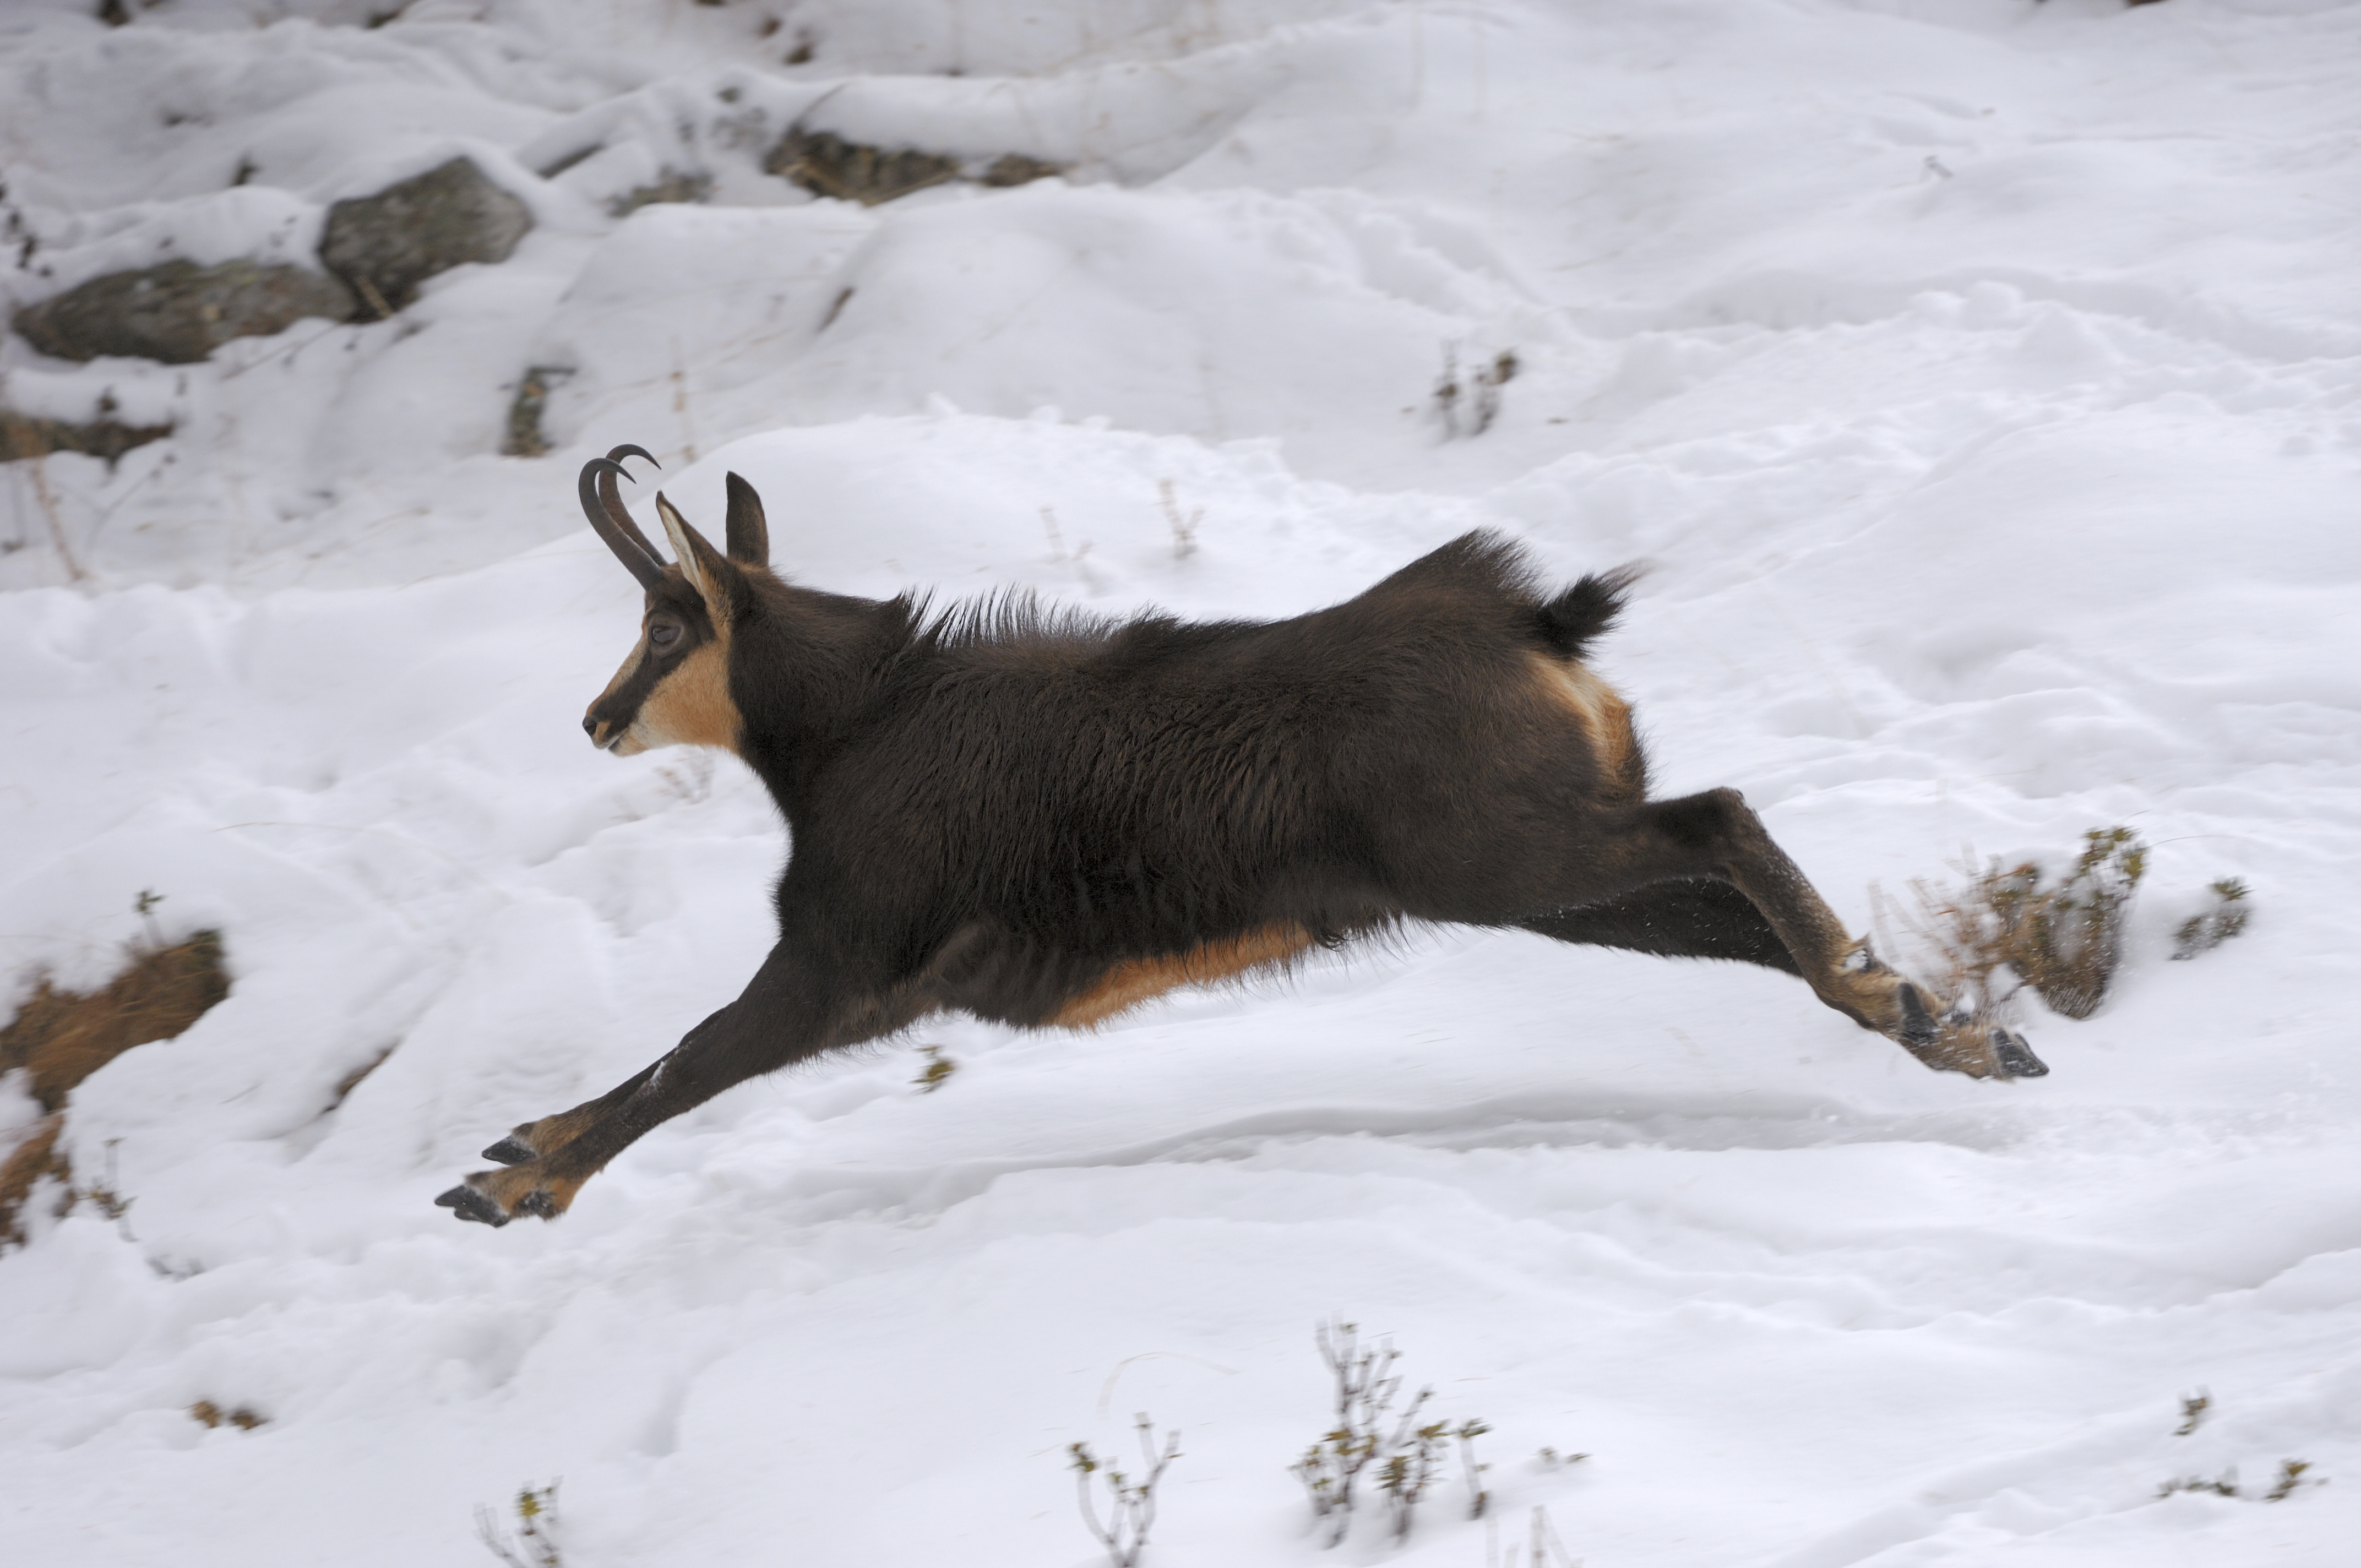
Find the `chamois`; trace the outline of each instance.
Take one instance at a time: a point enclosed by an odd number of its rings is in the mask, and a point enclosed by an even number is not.
[[[1854,940],[1732,788],[1653,801],[1626,703],[1581,661],[1621,609],[1631,574],[1590,575],[1551,595],[1508,540],[1477,532],[1448,543],[1346,602],[1285,620],[1189,623],[1154,612],[1105,620],[1004,598],[939,612],[908,595],[882,602],[803,587],[773,574],[760,498],[737,474],[727,477],[726,549],[718,551],[659,493],[653,503],[675,560],[666,565],[620,500],[628,444],[584,466],[577,488],[588,520],[646,591],[641,639],[583,720],[593,744],[623,756],[670,743],[726,748],[761,777],[788,824],[792,855],[775,890],[777,941],[742,993],[609,1093],[518,1127],[483,1152],[506,1168],[476,1172],[436,1200],[473,1222],[562,1213],[586,1179],[650,1129],[747,1079],[955,1010],[1025,1027],[1089,1027],[1170,989],[1263,970],[1411,922],[1522,927],[1572,943],[1756,963],[1799,975],[1824,1003],[1938,1069],[2007,1080],[2048,1071],[2020,1037],[1950,1009]]]

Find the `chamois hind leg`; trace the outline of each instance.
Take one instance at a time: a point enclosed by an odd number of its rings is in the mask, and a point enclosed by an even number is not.
[[[435,1200],[463,1220],[502,1225],[522,1213],[554,1218],[566,1211],[583,1184],[639,1136],[743,1080],[822,1052],[892,1032],[925,1010],[916,988],[849,984],[840,970],[807,946],[782,938],[740,998],[702,1021],[670,1052],[604,1095],[567,1112],[522,1125],[483,1153],[507,1168],[476,1171]]]
[[[1650,883],[1622,894],[1517,922],[1521,927],[1570,944],[1600,946],[1663,956],[1714,959],[1754,963],[1800,976],[1802,970],[1761,911],[1732,883],[1700,877]]]
[[[1607,916],[1590,916],[1594,929],[1603,918],[1623,918],[1648,903],[1648,884],[1705,876],[1725,882],[1745,896],[1799,973],[1826,1004],[1899,1043],[1929,1068],[2003,1079],[2040,1076],[2048,1070],[2021,1038],[1995,1026],[1978,1025],[1950,1011],[1949,1003],[1877,960],[1865,939],[1853,938],[1736,791],[1724,788],[1675,800],[1645,803],[1605,815],[1609,832],[1589,845],[1575,882],[1591,888],[1571,909],[1534,919],[1566,922],[1566,930],[1584,929],[1583,905],[1610,905]],[[1711,903],[1689,906],[1687,939],[1694,941],[1717,930]],[[1741,938],[1752,928],[1721,901],[1720,935]],[[1758,935],[1753,956],[1763,962]]]

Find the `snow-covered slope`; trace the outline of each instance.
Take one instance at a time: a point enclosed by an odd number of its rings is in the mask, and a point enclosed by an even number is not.
[[[2361,6],[2330,0],[168,0],[107,29],[83,0],[18,0],[0,18],[7,307],[154,259],[308,258],[328,205],[466,153],[537,218],[509,261],[445,272],[393,321],[302,323],[185,367],[0,352],[0,407],[177,427],[114,466],[71,454],[0,468],[0,965],[103,976],[148,888],[170,928],[225,931],[236,989],[182,1039],[129,1053],[74,1092],[70,1150],[135,1201],[119,1224],[83,1205],[0,1260],[0,1561],[102,1565],[469,1563],[474,1506],[561,1475],[568,1564],[1085,1564],[1064,1445],[1118,1442],[1137,1409],[1181,1431],[1151,1563],[1479,1564],[1488,1538],[1446,1486],[1400,1547],[1371,1522],[1327,1556],[1287,1469],[1328,1413],[1311,1325],[1340,1312],[1394,1339],[1445,1418],[1477,1417],[1507,1534],[1538,1504],[1592,1567],[2346,1563],[2361,1532],[2361,1069],[2354,1065],[2361,778]],[[2087,827],[2130,823],[2155,849],[2119,992],[2092,1020],[2030,1019],[2052,1077],[2007,1087],[1930,1075],[1776,975],[1448,932],[1251,994],[1179,999],[1086,1037],[928,1025],[960,1071],[926,1095],[908,1043],[740,1089],[633,1146],[555,1226],[459,1227],[428,1201],[505,1128],[609,1086],[739,989],[767,945],[765,894],[785,848],[761,788],[729,758],[594,753],[577,719],[634,635],[637,589],[579,521],[574,469],[619,441],[655,449],[672,497],[708,520],[732,467],[763,490],[782,569],[853,593],[1030,586],[1096,608],[1277,615],[1334,600],[1473,524],[1514,532],[1554,571],[1656,562],[1603,664],[1642,710],[1664,791],[1737,784],[1849,920],[1961,855],[2060,852]],[[954,183],[872,209],[811,197],[762,165],[791,124],[979,160],[1015,151],[1071,171],[1016,190]],[[2252,932],[2194,964],[2167,963],[2170,932],[2219,875],[2257,889]],[[1432,389],[1510,350],[1520,365],[1490,430],[1449,439]],[[497,455],[526,368],[556,367],[544,459]],[[615,208],[669,174],[705,177],[708,203]],[[253,1432],[196,1424],[196,1399],[267,1414]],[[2259,1498],[2287,1457],[2329,1483]],[[2236,1468],[2243,1497],[2156,1492]]]

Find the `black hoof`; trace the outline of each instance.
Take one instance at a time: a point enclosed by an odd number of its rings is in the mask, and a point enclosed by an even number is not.
[[[1898,1038],[1905,1045],[1914,1048],[1926,1048],[1935,1044],[1939,1035],[1938,1025],[1926,1006],[1916,986],[1905,982],[1897,988],[1896,998],[1903,1014],[1903,1023]]]
[[[2032,1051],[2023,1037],[2001,1029],[1993,1029],[1993,1039],[1999,1066],[2003,1074],[2011,1078],[2036,1078],[2048,1075],[2049,1069]]]
[[[452,1209],[458,1220],[489,1224],[497,1228],[509,1223],[510,1218],[489,1197],[464,1184],[446,1190],[434,1201],[437,1205]]]
[[[510,1135],[481,1151],[481,1157],[510,1166],[527,1163],[538,1157],[534,1150],[513,1135]]]

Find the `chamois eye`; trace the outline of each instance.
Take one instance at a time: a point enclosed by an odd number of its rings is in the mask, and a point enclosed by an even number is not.
[[[666,620],[659,620],[650,622],[648,635],[652,647],[658,651],[667,650],[678,641],[683,630],[679,623]]]

